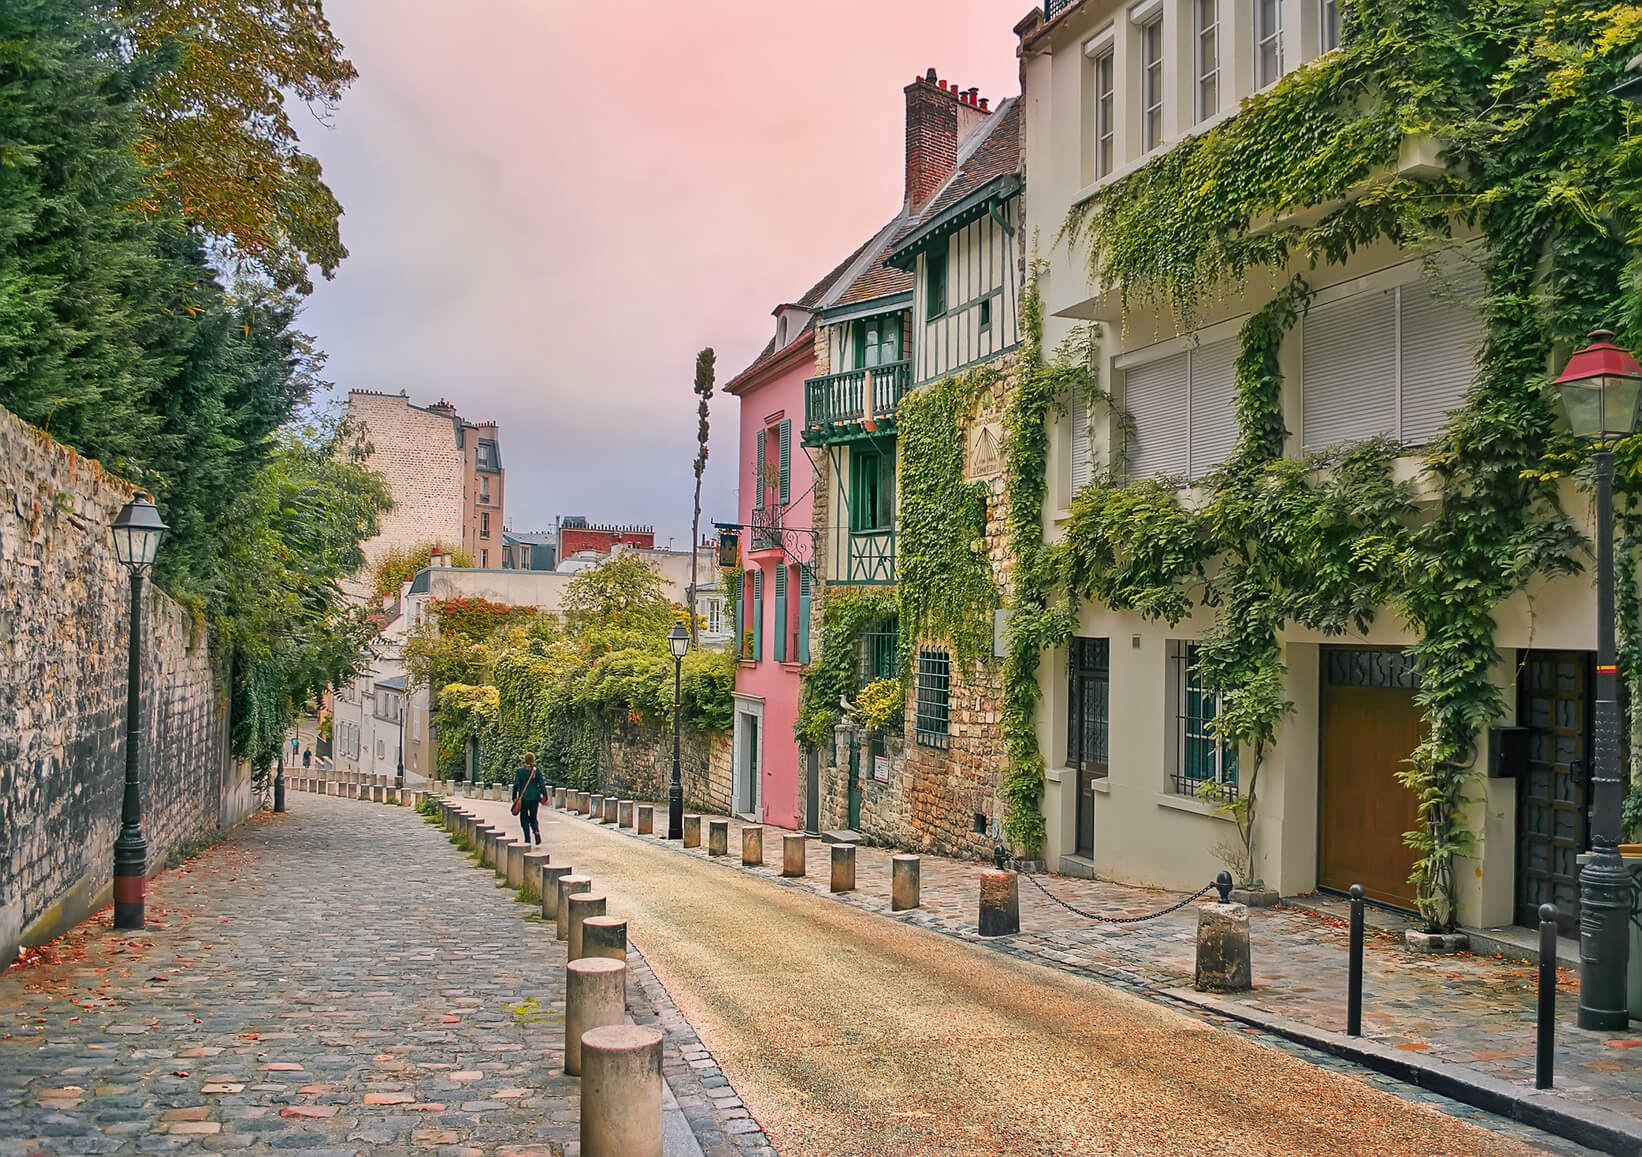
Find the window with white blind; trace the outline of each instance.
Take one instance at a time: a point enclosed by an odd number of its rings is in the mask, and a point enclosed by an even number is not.
[[[1075,392],[1068,403],[1069,423],[1069,464],[1070,496],[1075,494],[1089,482],[1091,466],[1090,409],[1088,402],[1081,392]]]
[[[1434,286],[1421,281],[1383,290],[1367,291],[1311,308],[1302,324],[1302,443],[1312,449],[1384,435],[1406,446],[1422,446],[1443,431],[1450,413],[1461,407],[1475,372],[1475,358],[1482,339],[1482,321],[1476,306],[1481,287],[1475,272],[1466,268]]]
[[[1238,438],[1235,373],[1238,340],[1232,337],[1155,359],[1137,361],[1124,367],[1125,405],[1131,424],[1126,464],[1130,476],[1183,475],[1196,480],[1229,458]]]

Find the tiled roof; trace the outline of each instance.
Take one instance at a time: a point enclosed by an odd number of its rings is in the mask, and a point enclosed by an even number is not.
[[[1018,172],[1020,165],[1020,102],[1018,98],[1009,98],[989,123],[966,157],[960,156],[959,167],[919,215],[918,224],[925,224],[939,217],[944,211],[984,185],[998,177]]]
[[[868,257],[857,275],[830,305],[846,305],[912,290],[912,276],[904,271],[885,266],[883,262],[894,243],[912,224],[903,212],[888,223],[857,253]]]

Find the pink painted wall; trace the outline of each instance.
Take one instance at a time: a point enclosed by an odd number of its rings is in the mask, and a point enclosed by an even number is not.
[[[757,562],[748,557],[751,535],[743,530],[742,547],[745,586],[749,607],[753,568],[762,567],[764,574],[761,660],[741,662],[736,679],[736,692],[764,699],[761,736],[761,795],[766,823],[793,829],[801,826],[800,792],[801,754],[793,732],[800,690],[800,667],[790,645],[787,663],[774,661],[774,633],[777,628],[774,571],[780,560]],[[759,429],[771,430],[770,457],[775,458],[774,432],[782,418],[792,421],[789,502],[784,521],[785,526],[808,529],[812,526],[813,469],[801,445],[804,409],[804,381],[815,373],[813,358],[801,355],[793,365],[741,394],[738,464],[738,522],[751,524],[755,493],[756,434]],[[789,586],[789,618],[797,622],[798,591],[795,584]],[[813,348],[809,337],[801,339],[805,352]],[[788,557],[786,566],[809,559]]]

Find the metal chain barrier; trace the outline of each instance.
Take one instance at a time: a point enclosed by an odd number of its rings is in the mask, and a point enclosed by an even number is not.
[[[1158,918],[1182,909],[1210,892],[1217,890],[1217,885],[1212,882],[1193,894],[1170,906],[1153,913],[1136,916],[1115,917],[1096,914],[1082,910],[1052,894],[1031,874],[1019,870],[1018,861],[1012,861],[1018,875],[1028,880],[1047,897],[1064,908],[1083,918],[1106,924],[1134,924]]]

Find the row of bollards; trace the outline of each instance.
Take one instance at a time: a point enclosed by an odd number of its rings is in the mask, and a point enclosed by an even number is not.
[[[346,772],[298,776],[287,772],[282,778],[284,790],[318,794],[400,806],[420,807],[429,794],[425,791],[402,788],[393,785],[392,777]]]

